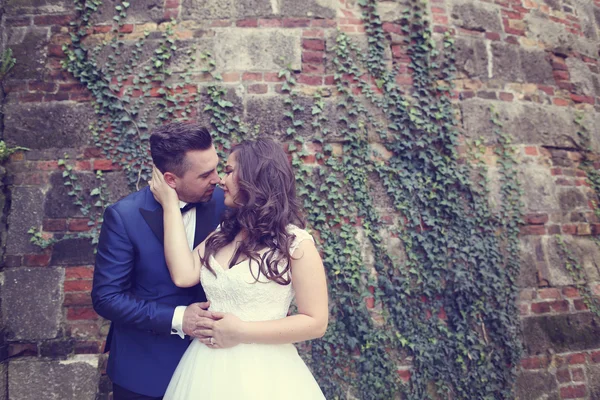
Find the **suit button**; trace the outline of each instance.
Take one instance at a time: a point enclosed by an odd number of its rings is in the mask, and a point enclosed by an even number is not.
[[[176,329],[172,329],[171,332],[174,334],[178,333]]]

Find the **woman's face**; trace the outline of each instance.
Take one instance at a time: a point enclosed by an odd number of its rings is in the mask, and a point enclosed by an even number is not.
[[[234,152],[228,157],[227,162],[225,168],[225,172],[219,184],[222,188],[224,192],[224,204],[228,207],[236,208],[240,206],[239,199],[237,199],[239,189],[237,181],[238,181],[238,175],[236,157],[236,153]]]

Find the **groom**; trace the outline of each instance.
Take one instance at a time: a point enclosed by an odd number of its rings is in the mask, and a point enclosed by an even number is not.
[[[110,350],[107,372],[113,383],[113,400],[136,399],[161,399],[180,359],[190,342],[184,335],[194,336],[197,329],[210,326],[212,321],[205,295],[200,285],[190,288],[178,288],[171,280],[164,256],[163,239],[163,211],[147,187],[124,198],[106,209],[97,251],[92,294],[93,305],[98,314],[112,322],[108,336],[105,352]],[[172,123],[153,130],[150,140],[152,160],[179,196],[189,247],[196,248],[218,224],[224,207],[222,190],[215,187],[219,179],[217,172],[218,157],[208,130],[195,124]]]

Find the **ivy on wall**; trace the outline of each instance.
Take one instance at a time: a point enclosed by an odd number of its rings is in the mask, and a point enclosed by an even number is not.
[[[425,4],[415,0],[407,7],[402,20],[413,83],[407,91],[396,82],[401,67],[386,60],[387,41],[375,0],[360,0],[367,36],[367,48],[362,48],[344,33],[339,33],[332,53],[336,91],[335,113],[328,113],[328,104],[318,91],[311,107],[311,121],[302,119],[304,108],[297,92],[294,70],[281,70],[287,108],[281,118],[288,124],[284,137],[297,173],[298,191],[321,248],[329,279],[332,321],[325,337],[300,347],[328,398],[390,399],[400,396],[404,398],[510,399],[520,353],[515,281],[519,271],[518,231],[521,217],[521,202],[510,138],[504,135],[495,116],[497,168],[500,176],[499,207],[490,207],[485,165],[469,161],[456,151],[459,144],[456,119],[451,99],[454,60],[452,35],[445,35],[439,52],[427,22]],[[197,107],[209,115],[214,138],[220,152],[226,152],[235,141],[254,136],[257,130],[246,127],[227,96],[210,54],[177,47],[171,22],[149,58],[142,55],[149,45],[146,33],[130,48],[120,31],[130,3],[118,3],[109,42],[95,44],[89,41],[90,20],[101,3],[97,0],[74,0],[80,15],[72,28],[72,43],[63,47],[67,56],[63,66],[91,91],[98,117],[91,129],[96,144],[110,160],[122,167],[132,188],[137,188],[149,178],[150,166],[147,140],[150,128],[167,120],[194,118]],[[73,198],[96,229],[107,201],[102,175],[98,175],[98,187],[92,190],[93,204],[86,204],[69,160],[63,160],[64,177]],[[309,145],[323,147],[315,166],[303,163],[309,144],[297,130],[308,127],[313,130]],[[204,66],[202,72],[213,77],[203,95],[191,72],[199,60]],[[403,382],[397,372],[399,359],[411,364],[410,380]],[[383,193],[391,210],[384,210],[373,200],[373,193]],[[386,154],[373,154],[371,147],[375,136]],[[183,69],[173,72],[173,58],[183,59]],[[393,211],[393,222],[382,222],[382,212]],[[109,50],[107,62],[100,65],[97,58]],[[366,307],[368,298],[376,305],[373,309]],[[126,53],[132,63],[119,61]],[[365,253],[373,260],[366,264]]]

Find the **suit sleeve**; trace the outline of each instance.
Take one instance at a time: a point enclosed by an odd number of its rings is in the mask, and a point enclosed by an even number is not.
[[[103,317],[117,324],[131,325],[137,328],[163,334],[169,334],[175,307],[153,301],[138,298],[131,293],[132,284],[131,279],[134,266],[134,249],[125,229],[122,218],[113,207],[108,207],[105,212],[97,250],[92,293],[92,300],[95,311]]]

